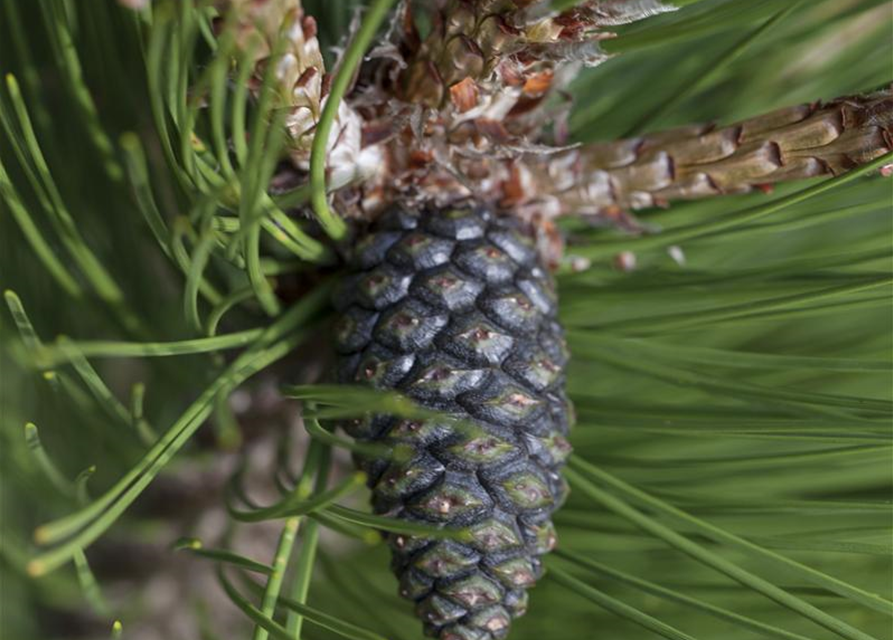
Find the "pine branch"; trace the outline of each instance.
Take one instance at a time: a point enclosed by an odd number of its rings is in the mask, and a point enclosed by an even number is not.
[[[537,193],[560,199],[562,212],[610,216],[647,207],[664,206],[673,200],[690,200],[751,191],[784,181],[838,175],[893,150],[893,92],[888,89],[876,93],[838,98],[826,104],[814,103],[781,109],[721,128],[710,125],[695,125],[613,142],[588,145],[538,165]]]
[[[511,0],[442,0],[433,16],[434,26],[423,41],[408,3],[402,3],[389,44],[377,48],[352,98],[340,105],[325,147],[329,188],[356,187],[343,193],[342,214],[365,217],[396,197],[448,201],[470,196],[516,209],[522,217],[550,218],[569,213],[623,218],[623,213],[679,200],[745,192],[781,181],[839,174],[891,149],[891,95],[889,91],[787,108],[722,128],[700,125],[566,151],[541,138],[548,122],[556,123],[555,108],[544,108],[546,101],[582,64],[596,65],[606,58],[598,41],[614,36],[606,29],[673,9],[657,0],[592,0],[556,13],[551,2]],[[287,110],[286,125],[292,137],[290,155],[297,168],[307,170],[310,147],[326,100],[327,84],[313,19],[305,15],[298,0],[220,0],[240,55],[253,67],[253,85],[258,87],[271,64],[274,68],[277,109]]]

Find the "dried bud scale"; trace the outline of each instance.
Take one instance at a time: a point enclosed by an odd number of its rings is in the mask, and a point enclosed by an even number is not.
[[[219,0],[217,4],[226,18],[224,24],[233,34],[236,46],[241,55],[249,55],[254,67],[250,85],[255,94],[260,90],[270,64],[274,64],[274,111],[286,110],[285,124],[290,139],[288,153],[296,168],[307,171],[314,132],[326,101],[327,83],[326,70],[318,39],[316,20],[305,13],[299,0]],[[336,188],[361,181],[377,172],[382,163],[381,151],[375,146],[365,146],[362,139],[363,119],[346,101],[339,106],[328,142],[328,166],[332,176],[330,182]]]

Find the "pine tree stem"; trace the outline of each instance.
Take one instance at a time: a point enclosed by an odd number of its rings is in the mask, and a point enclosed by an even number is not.
[[[539,171],[539,193],[560,198],[563,213],[609,215],[655,206],[664,206],[673,200],[692,200],[732,193],[745,193],[783,181],[838,175],[893,151],[893,92],[886,90],[877,93],[839,98],[825,104],[815,103],[785,108],[720,128],[709,125],[696,125],[613,142],[588,145],[542,163],[545,171]]]

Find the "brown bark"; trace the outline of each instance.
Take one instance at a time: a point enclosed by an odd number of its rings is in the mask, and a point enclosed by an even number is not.
[[[785,108],[720,128],[710,125],[696,125],[614,142],[588,145],[542,163],[538,173],[536,193],[558,197],[563,212],[578,214],[603,214],[665,205],[673,200],[689,200],[750,191],[783,181],[838,175],[893,150],[893,92],[886,90],[872,94],[839,98],[825,104],[817,103]]]

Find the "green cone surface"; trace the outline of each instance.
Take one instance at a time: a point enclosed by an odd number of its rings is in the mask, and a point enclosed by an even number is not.
[[[555,286],[519,223],[477,208],[433,210],[417,214],[395,208],[357,242],[351,261],[352,270],[335,302],[342,314],[336,329],[340,380],[398,390],[420,404],[464,419],[460,427],[448,420],[415,421],[380,415],[351,422],[344,428],[358,440],[407,445],[413,455],[395,459],[366,459],[357,461],[369,474],[375,512],[410,521],[468,529],[468,539],[425,539],[392,534],[393,564],[403,596],[414,601],[427,633],[443,640],[481,640],[506,637],[512,619],[526,611],[527,591],[541,574],[540,556],[553,549],[556,539],[550,517],[567,492],[559,471],[568,454],[569,405],[564,394],[564,369],[567,357],[557,313]]]

